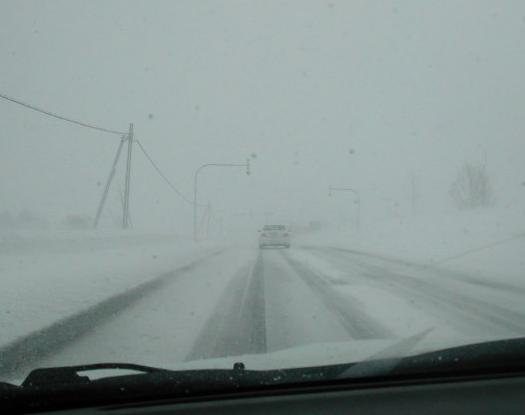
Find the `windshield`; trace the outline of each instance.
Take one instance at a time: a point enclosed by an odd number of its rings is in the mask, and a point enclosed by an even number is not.
[[[389,349],[393,358],[455,346],[525,336],[525,1],[208,0],[198,1],[95,0],[3,0],[0,5],[0,346],[0,380],[20,381],[34,368],[116,362],[167,368],[228,368],[240,361],[249,369],[273,369],[365,361]],[[409,347],[390,347],[417,335]]]

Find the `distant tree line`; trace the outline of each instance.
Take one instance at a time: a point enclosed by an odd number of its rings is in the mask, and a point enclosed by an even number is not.
[[[33,213],[32,211],[26,209],[14,214],[5,210],[0,212],[0,228],[4,229],[8,229],[27,228],[43,227],[47,226],[47,221]]]
[[[17,213],[13,213],[6,210],[0,212],[0,230],[32,229],[40,229],[48,227],[48,221],[30,210],[26,209]],[[61,222],[61,225],[67,228],[74,229],[86,229],[91,227],[92,219],[89,215],[75,214],[69,214],[64,217]]]

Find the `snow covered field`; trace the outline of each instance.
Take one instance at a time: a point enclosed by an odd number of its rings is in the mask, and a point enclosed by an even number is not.
[[[5,236],[0,243],[0,278],[2,285],[0,292],[0,346],[28,333],[45,327],[53,322],[87,308],[107,298],[127,290],[187,263],[213,248],[211,244],[195,247],[191,240],[170,235],[145,235],[138,233],[125,234],[111,233],[96,235],[90,233],[64,232],[50,235],[21,233]]]
[[[395,259],[467,273],[476,278],[525,284],[525,210],[519,209],[508,210],[496,209],[484,209],[479,211],[451,212],[447,214],[428,216],[422,215],[402,220],[369,224],[362,227],[359,232],[355,230],[327,230],[311,234],[301,240],[305,244],[340,247]]]

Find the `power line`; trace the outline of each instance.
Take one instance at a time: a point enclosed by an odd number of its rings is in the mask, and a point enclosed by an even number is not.
[[[127,132],[124,132],[108,129],[80,121],[65,117],[61,115],[42,109],[14,98],[8,96],[0,92],[0,98],[11,102],[32,110],[51,117],[74,124],[87,128],[96,130],[107,133],[119,135],[127,135]]]
[[[193,202],[190,200],[180,192],[166,176],[157,165],[150,156],[143,146],[139,140],[135,140],[141,150],[154,168],[161,177],[176,194],[189,204],[193,205]]]

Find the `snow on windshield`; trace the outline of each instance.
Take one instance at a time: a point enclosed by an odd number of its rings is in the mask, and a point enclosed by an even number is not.
[[[257,357],[258,367],[292,364],[295,349],[303,365],[358,360],[401,339],[431,329],[421,343],[428,350],[483,340],[525,335],[525,194],[524,141],[525,2],[427,1],[366,2],[330,0],[155,2],[139,1],[2,1],[0,5],[0,113],[2,125],[0,133],[0,380],[20,379],[35,367],[119,361],[166,367]],[[294,230],[281,236],[259,232],[263,230]]]

